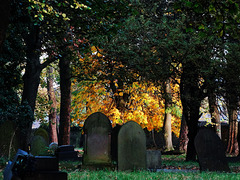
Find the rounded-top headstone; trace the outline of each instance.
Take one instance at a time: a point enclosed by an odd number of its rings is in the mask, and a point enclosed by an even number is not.
[[[118,135],[118,170],[129,170],[146,169],[146,137],[144,132],[140,125],[133,121],[129,121],[121,127],[121,128]]]
[[[45,155],[46,153],[46,152],[48,145],[46,141],[42,136],[38,135],[37,135],[33,137],[31,141],[31,154],[35,156],[41,155]]]
[[[42,136],[48,144],[49,142],[49,136],[47,130],[46,130],[43,128],[39,128],[35,130],[37,131],[34,132],[34,136]]]
[[[111,157],[110,153],[111,149],[111,129],[112,131],[111,123],[107,116],[99,112],[98,112],[89,116],[86,120],[83,127],[85,139],[84,145],[83,164],[84,165],[106,165],[111,164]]]
[[[207,129],[201,129],[196,136],[194,142],[195,148],[196,150],[201,171],[223,171],[227,172],[230,171],[225,154],[224,147],[218,135],[211,130]]]
[[[84,133],[91,133],[95,126],[96,127],[103,127],[104,129],[108,129],[108,130],[110,133],[112,128],[111,123],[107,116],[100,112],[96,112],[96,113],[91,114],[85,121],[83,128]]]

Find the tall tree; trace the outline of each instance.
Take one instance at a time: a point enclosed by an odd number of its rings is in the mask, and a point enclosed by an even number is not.
[[[180,143],[179,145],[179,149],[181,152],[185,152],[186,154],[187,150],[188,138],[187,136],[188,132],[188,127],[186,123],[185,117],[186,116],[182,115],[181,122],[181,126],[179,139]]]
[[[225,81],[226,96],[224,97],[226,101],[228,111],[229,125],[229,134],[227,152],[231,154],[237,155],[239,152],[238,144],[237,140],[238,128],[238,122],[237,122],[239,103],[239,94],[240,90],[239,77],[239,72],[240,68],[239,64],[237,60],[240,56],[239,50],[240,46],[239,47],[238,39],[236,42],[232,42],[226,43],[226,49],[228,52],[225,57],[226,57],[226,68],[224,73]]]
[[[165,150],[168,151],[173,150],[172,137],[172,130],[171,126],[172,118],[171,110],[172,102],[172,95],[170,79],[168,79],[167,81],[166,79],[165,90],[165,110],[164,127],[163,125],[164,132],[164,136],[166,145]]]
[[[54,142],[58,143],[57,123],[57,104],[55,92],[54,87],[53,71],[53,67],[48,67],[47,78],[47,82],[48,96],[50,103],[49,121],[49,136],[50,142]]]
[[[60,59],[59,63],[60,71],[60,84],[61,96],[60,115],[59,137],[59,144],[62,145],[69,145],[70,143],[70,122],[71,102],[71,77],[70,60],[68,55],[66,54],[64,54]]]

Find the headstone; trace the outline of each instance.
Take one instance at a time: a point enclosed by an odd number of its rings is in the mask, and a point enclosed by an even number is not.
[[[36,155],[46,155],[48,146],[48,144],[45,139],[41,136],[39,135],[37,135],[33,137],[31,141],[31,154],[35,156]]]
[[[74,151],[74,146],[70,145],[61,145],[63,146],[59,146],[55,152],[55,154],[59,161],[60,160],[66,160],[64,161],[71,160],[78,160],[78,152],[76,151]]]
[[[156,170],[161,168],[162,161],[161,158],[161,151],[159,150],[147,150],[146,154],[147,164],[147,168],[152,171],[156,171]]]
[[[37,136],[38,135],[43,137],[47,143],[48,145],[49,143],[49,136],[47,130],[46,130],[43,128],[39,128],[34,131],[34,136]]]
[[[83,145],[82,142],[81,142],[83,138],[81,137],[83,136],[82,133],[82,128],[76,127],[71,127],[70,134],[70,145],[72,145],[76,148],[80,148],[84,146]]]
[[[136,122],[130,121],[129,121],[121,127],[121,128],[118,135],[118,170],[122,171],[125,170],[131,170],[146,169],[146,137],[144,132],[140,125],[139,126]]]
[[[105,115],[99,112],[98,112],[89,116],[86,120],[83,127],[85,139],[84,144],[83,165],[90,165],[97,166],[101,165],[102,166],[111,164],[111,157],[110,153],[111,149],[111,131],[112,129],[110,121]]]
[[[195,148],[197,153],[200,169],[202,171],[221,171],[228,172],[230,171],[225,154],[224,147],[219,137],[212,130],[206,129],[200,129],[194,140]]]

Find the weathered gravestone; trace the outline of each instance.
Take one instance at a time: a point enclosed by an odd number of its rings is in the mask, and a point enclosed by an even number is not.
[[[30,149],[31,154],[35,156],[36,155],[46,155],[48,146],[48,144],[45,139],[41,136],[39,135],[37,135],[33,137],[31,141],[31,151]]]
[[[159,150],[147,150],[146,158],[147,160],[147,168],[153,171],[157,171],[156,170],[161,168],[162,161],[161,156],[161,151]]]
[[[202,171],[223,171],[228,172],[230,171],[225,154],[224,147],[219,137],[212,130],[206,129],[200,129],[195,139],[194,143],[198,158],[200,169]]]
[[[49,143],[49,136],[47,130],[46,130],[43,128],[39,128],[34,131],[34,136],[42,136],[45,140],[47,143],[48,145]]]
[[[125,170],[129,170],[146,169],[146,137],[144,132],[140,125],[135,122],[131,121],[129,121],[121,127],[121,128],[118,135],[118,170],[122,171]]]
[[[99,112],[98,112],[89,116],[86,120],[83,127],[85,139],[84,144],[83,165],[99,166],[110,165],[111,163],[111,157],[110,153],[111,149],[111,131],[112,129],[111,124],[108,118],[103,114]]]

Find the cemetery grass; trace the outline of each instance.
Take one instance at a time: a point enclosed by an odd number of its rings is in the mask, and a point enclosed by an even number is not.
[[[162,168],[165,169],[158,172],[143,171],[125,172],[117,171],[101,170],[97,171],[83,170],[79,169],[79,164],[76,162],[61,162],[60,166],[62,171],[68,172],[68,179],[71,180],[85,179],[86,180],[105,180],[109,179],[130,180],[134,179],[138,180],[145,179],[235,179],[240,179],[240,167],[240,163],[229,163],[232,173],[206,172],[199,172],[199,166],[197,162],[185,162],[185,155],[162,155]]]
[[[162,155],[162,168],[165,169],[158,172],[142,171],[126,172],[122,172],[107,170],[92,171],[88,170],[80,170],[79,162],[73,161],[64,161],[60,162],[60,170],[68,173],[68,180],[76,180],[80,179],[87,180],[98,180],[96,179],[103,180],[112,179],[127,180],[134,179],[138,180],[145,179],[200,179],[240,179],[240,162],[236,163],[229,163],[230,168],[232,172],[230,173],[205,172],[199,172],[199,166],[197,162],[185,162],[185,155]],[[3,171],[4,167],[2,164],[0,171],[0,179],[3,179]]]

